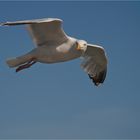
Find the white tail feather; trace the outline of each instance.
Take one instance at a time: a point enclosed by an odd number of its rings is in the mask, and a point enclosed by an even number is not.
[[[18,59],[14,58],[12,59],[10,59],[6,60],[6,64],[7,63],[9,67],[15,67],[19,65],[19,63]]]
[[[9,67],[16,67],[29,61],[30,61],[33,56],[31,54],[27,54],[19,57],[9,59],[5,62],[7,63]]]

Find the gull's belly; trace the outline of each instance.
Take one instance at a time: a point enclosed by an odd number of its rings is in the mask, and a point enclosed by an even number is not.
[[[47,48],[48,49],[44,48],[37,48],[40,49],[36,51],[37,60],[42,63],[54,63],[68,61],[79,57],[81,55],[78,53],[74,52],[74,53],[71,51],[67,49],[63,49],[63,51],[59,50],[56,48],[52,49],[51,47],[51,49]]]

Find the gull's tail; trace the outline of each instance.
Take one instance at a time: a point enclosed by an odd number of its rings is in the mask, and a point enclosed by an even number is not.
[[[7,63],[9,67],[16,67],[27,62],[31,60],[31,58],[32,58],[34,57],[30,54],[27,54],[22,56],[14,58],[13,58],[6,60],[6,64]]]

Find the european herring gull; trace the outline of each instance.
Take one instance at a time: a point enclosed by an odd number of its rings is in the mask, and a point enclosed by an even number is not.
[[[16,67],[16,72],[30,67],[37,62],[46,63],[54,63],[67,61],[81,57],[83,58],[83,62],[82,62],[81,66],[88,75],[95,85],[98,86],[99,84],[104,82],[106,76],[107,68],[107,59],[105,51],[103,47],[97,45],[87,44],[87,42],[83,40],[79,40],[75,38],[68,36],[64,31],[62,27],[62,21],[61,19],[53,18],[47,18],[43,19],[27,20],[11,22],[0,23],[1,26],[7,26],[20,25],[27,24],[27,27],[30,34],[36,46],[35,48],[26,54],[18,57],[9,59],[6,61],[9,67]]]

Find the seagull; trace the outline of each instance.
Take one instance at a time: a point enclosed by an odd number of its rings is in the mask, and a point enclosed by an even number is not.
[[[97,86],[104,82],[106,76],[107,70],[107,58],[106,53],[103,47],[96,45],[88,44],[86,41],[77,39],[69,36],[65,33],[62,27],[62,20],[57,18],[42,18],[44,19],[25,20],[21,21],[17,21],[0,23],[0,26],[5,26],[26,25],[36,47],[27,53],[21,56],[9,59],[6,62],[10,68],[16,68],[16,72],[18,72],[22,70],[30,67],[34,64],[38,62],[43,63],[49,63],[47,64],[54,63],[63,62],[71,60],[78,58],[83,58],[83,60],[81,64],[81,66],[95,85]]]

